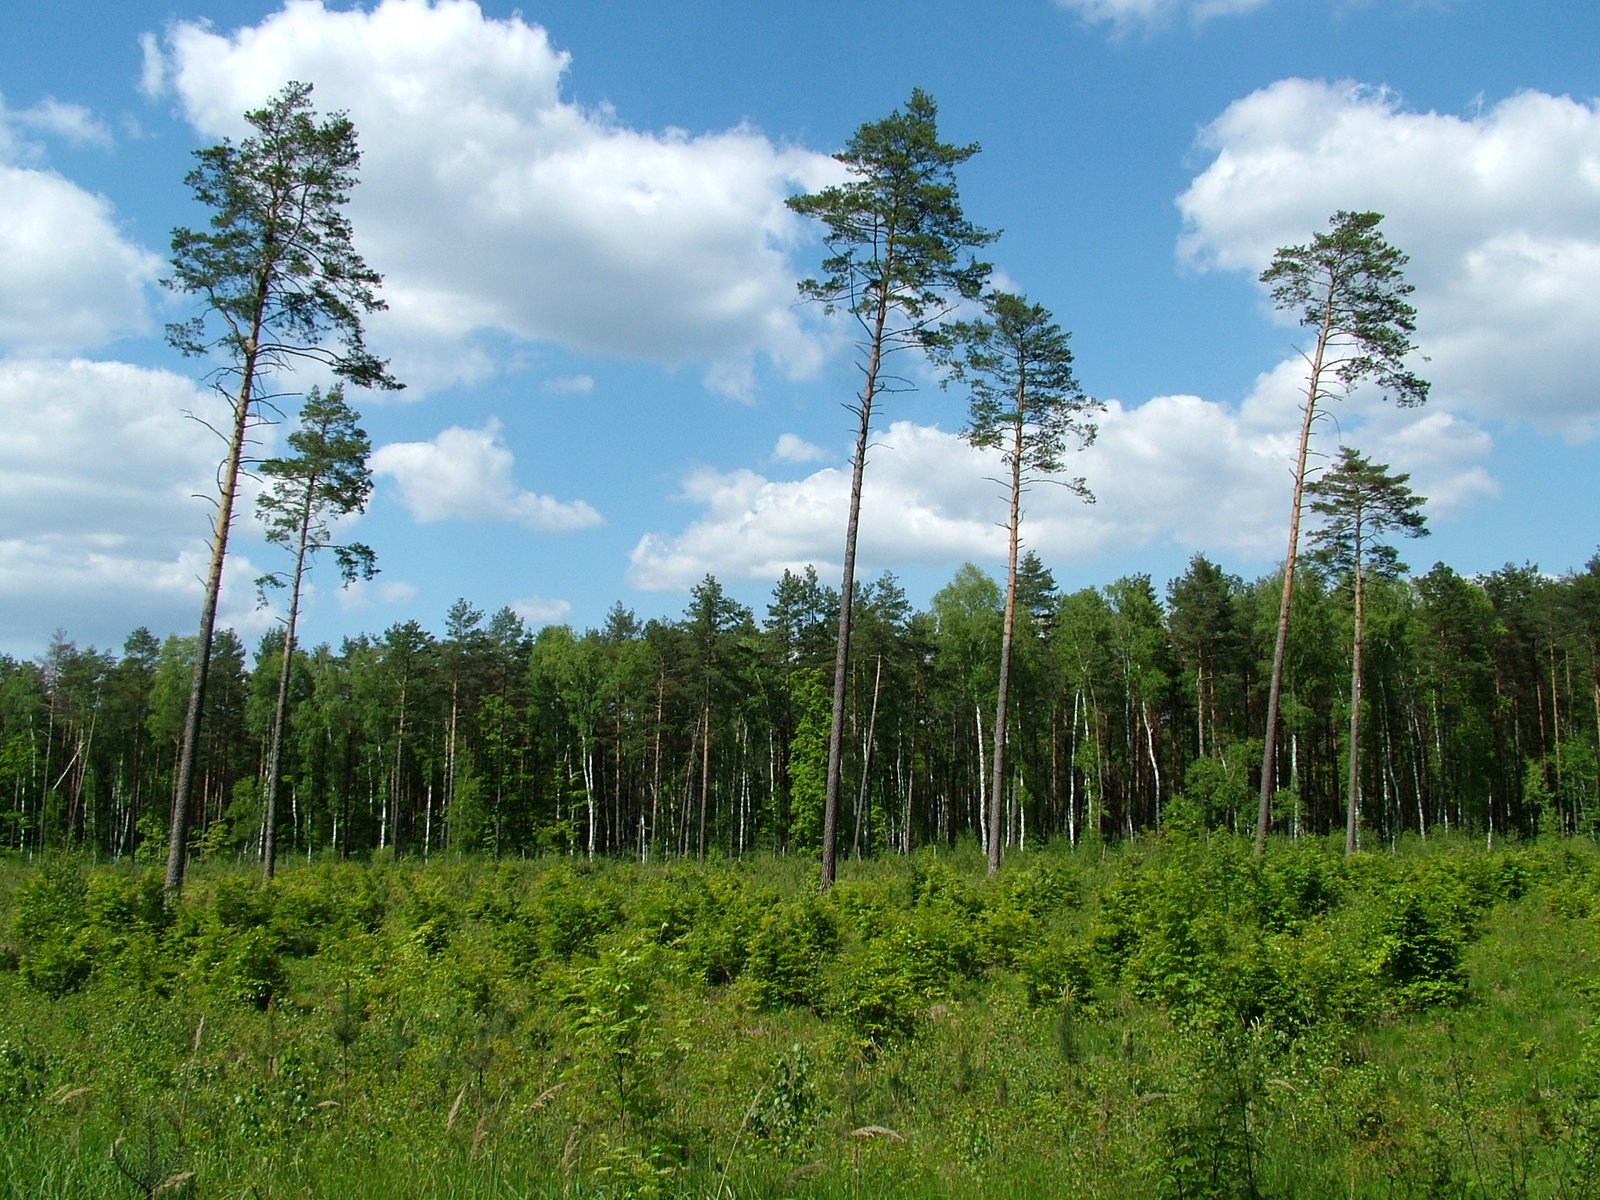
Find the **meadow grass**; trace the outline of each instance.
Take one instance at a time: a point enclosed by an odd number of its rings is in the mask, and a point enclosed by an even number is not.
[[[1588,843],[1554,842],[1495,848],[1440,839],[1346,860],[1327,845],[1275,843],[1261,864],[1234,838],[1177,835],[1091,850],[1048,848],[1012,856],[992,882],[975,846],[843,865],[835,889],[817,897],[811,861],[777,858],[648,865],[555,860],[291,864],[268,886],[245,864],[201,864],[173,912],[142,867],[0,862],[0,1175],[10,1196],[366,1197],[1589,1196],[1600,1181],[1600,1039],[1594,1030],[1600,858]]]

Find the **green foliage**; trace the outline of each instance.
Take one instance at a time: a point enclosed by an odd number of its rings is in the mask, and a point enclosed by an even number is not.
[[[1403,1010],[1416,1010],[1461,999],[1467,984],[1463,968],[1463,948],[1468,935],[1461,910],[1464,898],[1451,892],[1447,881],[1435,879],[1430,886],[1408,880],[1380,899],[1367,948],[1366,968],[1390,987],[1394,1005]]]
[[[88,907],[88,886],[81,868],[74,859],[55,857],[46,860],[35,877],[19,891],[12,928],[22,945],[20,973],[25,982],[48,997],[61,997],[86,985],[94,966],[94,941],[86,922]]]
[[[1199,1031],[1199,1055],[1175,1094],[1162,1097],[1161,1150],[1150,1170],[1155,1195],[1193,1200],[1231,1200],[1260,1197],[1259,1177],[1262,1146],[1257,1113],[1266,1098],[1267,1074],[1275,1056],[1271,1036],[1259,1025],[1244,1027],[1226,1023]]]
[[[953,170],[978,152],[977,145],[957,146],[938,142],[936,102],[920,89],[914,89],[904,109],[882,120],[862,125],[836,157],[850,175],[848,182],[788,200],[791,210],[821,220],[830,255],[822,262],[823,277],[801,282],[802,295],[868,318],[882,305],[896,306],[919,339],[931,335],[926,313],[940,311],[950,293],[976,299],[990,265],[960,256],[991,241],[996,236],[968,222],[960,206]],[[887,244],[894,253],[879,252]]]
[[[1090,947],[1075,935],[1065,931],[1058,931],[1034,942],[1016,954],[1015,966],[1024,986],[1029,1003],[1034,1005],[1067,1004],[1080,1007],[1092,997],[1095,984],[1095,960]]]
[[[749,1126],[752,1136],[772,1144],[785,1156],[799,1155],[809,1149],[820,1114],[821,1102],[814,1079],[811,1058],[803,1044],[797,1043],[773,1061],[768,1078],[758,1092],[750,1108]]]
[[[1191,831],[1092,853],[1020,852],[990,881],[976,848],[856,866],[819,898],[805,862],[593,868],[559,862],[289,863],[270,884],[243,867],[204,867],[169,913],[155,873],[57,860],[0,864],[0,890],[20,969],[0,974],[0,1161],[26,1195],[131,1194],[130,1178],[268,1195],[1057,1195],[1152,1196],[1586,1196],[1599,1176],[1594,970],[1600,934],[1580,911],[1594,903],[1600,856],[1570,840],[1498,850],[1443,838],[1346,860],[1327,842],[1280,843],[1258,864],[1245,841]],[[22,970],[45,944],[80,938],[91,970],[69,990],[46,996]],[[740,947],[733,988],[704,967]]]
[[[1379,213],[1339,211],[1330,218],[1328,232],[1315,234],[1309,245],[1280,248],[1261,277],[1278,309],[1296,313],[1302,325],[1322,331],[1321,336],[1342,352],[1329,356],[1328,369],[1347,388],[1369,377],[1394,394],[1401,406],[1424,402],[1430,385],[1405,368],[1404,359],[1411,350],[1416,311],[1405,299],[1414,289],[1402,279],[1408,257],[1389,244],[1377,229],[1383,218]]]
[[[730,872],[708,870],[698,886],[691,924],[674,941],[692,975],[709,984],[727,984],[738,978],[750,957],[750,947],[763,915],[778,897],[762,889],[742,886],[740,879]]]
[[[790,782],[790,817],[789,840],[792,847],[800,852],[820,848],[826,790],[827,748],[830,695],[822,673],[813,669],[795,672],[790,685],[791,696],[800,714],[790,746],[789,768]]]
[[[835,917],[820,899],[808,895],[796,901],[775,905],[762,916],[751,945],[743,976],[753,1004],[758,1010],[772,1010],[791,1005],[818,1008],[823,1000],[823,969],[838,947],[839,933]]]
[[[535,885],[530,896],[527,914],[543,952],[563,962],[591,949],[601,936],[617,926],[621,913],[620,906],[615,899],[591,880],[580,879],[570,868],[561,867],[545,872]]]
[[[589,1047],[591,1062],[607,1082],[621,1124],[657,1101],[650,1089],[651,1067],[665,1052],[652,1036],[656,1023],[653,1002],[660,951],[653,943],[635,937],[602,950],[593,964],[574,969],[565,999],[571,1026],[581,1043]]]

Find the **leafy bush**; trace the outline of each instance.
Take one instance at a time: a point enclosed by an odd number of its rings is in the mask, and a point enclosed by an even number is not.
[[[651,1067],[664,1053],[651,1036],[655,1013],[653,1002],[660,951],[652,942],[635,937],[603,949],[593,964],[574,969],[565,999],[572,1031],[590,1050],[587,1066],[596,1071],[617,1107],[618,1117],[624,1124],[642,1108],[648,1108],[657,1100],[651,1085]]]
[[[809,1146],[820,1114],[821,1100],[812,1077],[813,1065],[804,1045],[796,1043],[784,1054],[776,1058],[770,1069],[768,1079],[750,1106],[749,1128],[754,1137],[774,1145],[784,1155],[801,1153]]]
[[[222,1000],[263,1009],[281,992],[285,981],[285,972],[268,930],[257,927],[237,931],[214,929],[201,939],[190,969],[191,978]]]
[[[1462,960],[1466,932],[1461,923],[1459,897],[1440,887],[1409,880],[1397,884],[1393,890],[1379,898],[1366,952],[1367,969],[1387,985],[1397,1008],[1410,1011],[1459,1000],[1465,992],[1466,981]]]
[[[81,866],[76,860],[63,857],[49,857],[41,863],[36,873],[18,891],[12,923],[12,931],[26,947],[37,945],[82,925],[87,915],[88,884]]]
[[[1034,862],[1004,873],[999,880],[998,893],[1007,904],[1040,919],[1047,920],[1081,904],[1082,885],[1078,874],[1072,866],[1063,862]]]
[[[20,962],[20,974],[24,981],[37,991],[52,998],[59,998],[76,991],[87,983],[94,969],[95,959],[92,939],[87,929],[66,930],[37,944]]]
[[[1025,988],[1030,1005],[1057,1004],[1070,997],[1076,1007],[1083,1005],[1094,992],[1093,952],[1082,940],[1064,931],[1059,931],[1046,939],[1042,939],[1022,951],[1017,957],[1016,968]]]
[[[741,887],[737,877],[728,872],[718,871],[709,875],[700,893],[691,926],[677,939],[676,945],[688,970],[699,980],[712,985],[728,984],[737,979],[750,957],[750,949],[763,917],[779,899],[777,892],[763,887]]]
[[[911,1033],[926,1004],[925,998],[919,994],[906,959],[887,938],[856,945],[839,960],[830,1011],[844,1021],[864,1051],[875,1053],[894,1041]]]
[[[592,879],[580,880],[572,869],[563,865],[545,872],[534,886],[526,912],[537,931],[540,944],[550,957],[567,962],[577,955],[591,952],[601,936],[619,925],[621,915],[620,904]]]
[[[19,972],[30,988],[57,999],[86,985],[95,967],[95,940],[88,926],[88,885],[81,867],[74,859],[49,858],[41,866],[36,876],[19,890],[12,927],[21,945]]]
[[[765,913],[751,942],[743,977],[753,1004],[758,1010],[773,1010],[787,1006],[819,1007],[822,1001],[823,966],[838,948],[839,934],[835,918],[819,899],[810,895],[775,906]]]

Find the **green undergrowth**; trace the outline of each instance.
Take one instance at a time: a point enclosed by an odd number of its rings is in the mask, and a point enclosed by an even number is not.
[[[0,1176],[15,1197],[563,1196],[1579,1197],[1600,1194],[1599,855],[1590,843],[1553,841],[1499,848],[1433,839],[1347,860],[1324,842],[1274,843],[1260,862],[1240,840],[1173,833],[1121,847],[1017,853],[991,881],[975,847],[848,865],[828,895],[816,894],[814,862],[771,858],[646,866],[573,860],[298,864],[264,885],[250,869],[200,866],[169,913],[156,874],[65,859],[0,863]]]

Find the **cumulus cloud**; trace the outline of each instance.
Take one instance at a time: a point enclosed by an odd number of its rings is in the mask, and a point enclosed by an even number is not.
[[[824,461],[832,456],[829,451],[805,440],[798,435],[786,432],[780,435],[771,454],[775,461],[799,463]]]
[[[514,601],[510,606],[511,610],[531,627],[538,627],[565,622],[571,615],[572,605],[565,600],[534,596]]]
[[[51,101],[21,112],[8,110],[0,98],[0,263],[0,348],[19,355],[78,353],[104,344],[121,335],[144,331],[150,323],[144,293],[159,273],[162,260],[122,236],[111,203],[37,164],[43,149],[23,136],[23,130],[51,132],[75,140],[98,141],[106,132],[85,110]]]
[[[386,608],[403,610],[411,606],[418,592],[415,584],[380,576],[370,580],[357,579],[344,586],[338,588],[336,594],[341,611],[352,613],[362,613],[377,608]]]
[[[748,126],[699,134],[629,129],[603,109],[581,107],[561,94],[570,57],[519,15],[491,20],[470,0],[385,0],[370,10],[329,11],[320,0],[289,0],[281,11],[229,34],[202,23],[176,22],[146,44],[146,88],[175,91],[191,123],[208,136],[245,134],[241,113],[262,103],[279,80],[313,80],[319,109],[347,109],[360,135],[364,165],[351,210],[364,254],[385,276],[389,317],[374,327],[388,335],[444,342],[488,330],[671,364],[700,363],[712,387],[748,394],[759,357],[798,377],[814,369],[822,352],[796,313],[789,255],[808,232],[783,203],[788,193],[833,179],[840,169],[829,157],[777,144]],[[429,237],[416,237],[417,213],[428,213]]]
[[[9,644],[36,644],[57,624],[77,635],[97,639],[114,619],[118,638],[142,622],[160,631],[186,627],[195,620],[206,561],[211,510],[196,495],[213,495],[221,445],[206,427],[183,416],[186,411],[217,424],[222,415],[216,395],[168,372],[114,363],[0,359],[0,614],[0,639]],[[233,555],[225,574],[221,620],[244,631],[257,625],[252,582],[258,572],[245,555]],[[237,511],[248,512],[249,495]]]
[[[544,390],[551,392],[568,394],[585,395],[594,391],[595,381],[590,375],[576,375],[546,380],[543,385]]]
[[[9,115],[21,126],[59,137],[73,145],[108,148],[113,140],[109,128],[88,109],[80,105],[61,102],[53,97],[46,97],[38,105]]]
[[[1201,132],[1200,144],[1213,159],[1177,201],[1185,222],[1179,257],[1195,269],[1261,271],[1279,246],[1307,243],[1337,209],[1382,211],[1386,237],[1412,257],[1407,272],[1419,314],[1418,340],[1437,403],[1485,417],[1525,421],[1578,438],[1600,430],[1600,389],[1592,369],[1593,330],[1600,327],[1600,291],[1594,287],[1600,254],[1600,106],[1528,91],[1468,116],[1410,111],[1392,90],[1293,78],[1277,82],[1236,102]]]
[[[1244,14],[1263,7],[1271,0],[1056,0],[1060,7],[1076,14],[1088,23],[1109,25],[1114,33],[1120,35],[1140,30],[1154,30],[1185,20],[1199,24],[1217,17]]]
[[[1281,370],[1264,374],[1245,403],[1236,408],[1185,395],[1163,396],[1132,407],[1112,400],[1101,417],[1097,442],[1070,460],[1070,471],[1083,474],[1097,502],[1085,505],[1065,489],[1040,481],[1024,496],[1026,544],[1052,562],[1082,562],[1148,545],[1234,553],[1269,562],[1281,555],[1289,498],[1289,466],[1296,434],[1294,380]],[[628,578],[633,587],[684,591],[708,572],[724,579],[771,580],[809,564],[836,571],[847,506],[848,473],[827,467],[795,482],[776,481],[749,470],[694,472],[683,481],[680,497],[701,511],[679,534],[645,534],[632,551]],[[964,561],[1002,562],[1006,546],[999,459],[936,427],[900,421],[879,438],[865,479],[859,553],[865,571]],[[1413,485],[1430,498],[1430,515],[1449,515],[1495,493],[1482,464],[1490,449],[1486,434],[1445,412],[1394,411],[1372,396],[1357,396],[1347,406],[1351,437],[1364,451],[1413,474]]]
[[[600,525],[604,519],[584,500],[566,502],[518,488],[513,478],[513,454],[502,438],[500,423],[491,420],[483,429],[447,428],[431,441],[388,444],[375,450],[368,461],[374,475],[394,479],[403,502],[416,520],[425,523],[451,520],[515,522],[537,532],[566,532]]]

